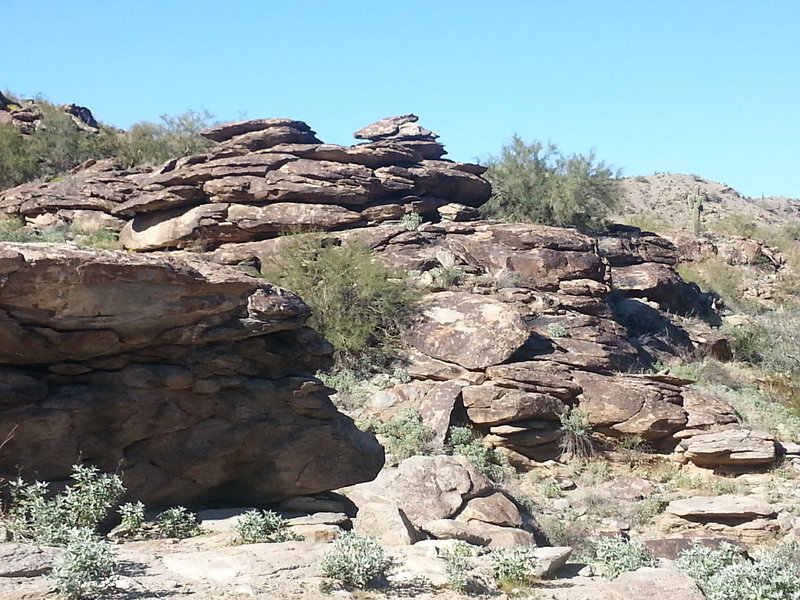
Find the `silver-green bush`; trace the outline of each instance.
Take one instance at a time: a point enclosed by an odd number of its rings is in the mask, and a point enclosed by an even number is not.
[[[603,567],[603,575],[609,579],[615,579],[623,572],[636,570],[641,567],[654,566],[654,562],[648,550],[638,542],[625,540],[621,537],[602,537],[595,541],[594,547],[596,558]]]
[[[106,597],[114,588],[117,566],[116,561],[110,545],[96,537],[90,529],[86,528],[71,529],[66,536],[66,551],[49,576],[52,582],[52,589],[62,597],[68,600],[88,600]]]
[[[264,511],[252,510],[241,515],[234,524],[235,542],[243,544],[292,541],[302,539],[291,531],[286,520],[278,514],[272,511]]]
[[[377,539],[360,535],[354,532],[346,532],[334,542],[332,551],[325,555],[322,562],[322,570],[324,575],[339,582],[344,586],[364,589],[385,576],[391,564],[391,560],[387,557],[384,550]]]

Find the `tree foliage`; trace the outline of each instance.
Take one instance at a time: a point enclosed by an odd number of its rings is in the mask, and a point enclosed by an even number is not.
[[[592,153],[588,155],[564,155],[554,144],[528,143],[515,134],[509,143],[503,146],[499,157],[492,157],[488,162],[487,178],[492,183],[494,194],[482,209],[484,216],[507,221],[530,222],[556,226],[570,226],[589,231],[600,229],[605,219],[620,203],[621,191],[617,180],[618,174]]]
[[[340,245],[320,234],[298,235],[264,271],[264,276],[270,281],[295,292],[314,310],[308,323],[323,334],[335,346],[338,369],[351,369],[363,375],[388,364],[396,353],[400,335],[419,310],[420,294],[409,286],[403,279],[394,277],[381,263],[374,259],[367,245],[357,240]]]
[[[0,190],[36,180],[49,180],[70,170],[89,159],[116,158],[123,167],[161,163],[167,160],[202,152],[212,147],[215,143],[200,136],[199,132],[211,123],[211,115],[206,112],[189,111],[177,116],[161,115],[159,123],[141,122],[124,131],[100,123],[97,133],[81,129],[62,108],[43,100],[37,100],[34,105],[42,114],[42,119],[31,134],[23,134],[10,124],[0,124]]]

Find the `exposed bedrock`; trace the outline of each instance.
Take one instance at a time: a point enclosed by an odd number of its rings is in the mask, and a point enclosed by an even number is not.
[[[372,479],[383,465],[383,451],[371,434],[362,433],[329,402],[330,391],[311,375],[331,362],[332,346],[303,323],[310,310],[295,294],[212,263],[52,245],[1,244],[0,253],[0,439],[11,438],[0,449],[0,478],[55,480],[67,478],[73,463],[95,464],[105,471],[121,471],[130,496],[151,505],[196,505],[216,501],[252,503],[317,492]]]

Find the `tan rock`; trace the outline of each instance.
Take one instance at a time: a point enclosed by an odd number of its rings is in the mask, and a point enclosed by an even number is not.
[[[625,572],[607,586],[603,597],[609,600],[630,600],[635,598],[668,597],[672,600],[703,600],[705,597],[695,581],[683,572],[673,569],[645,567],[631,572]]]
[[[470,386],[463,388],[462,393],[463,402],[468,415],[473,422],[480,425],[496,425],[529,419],[542,419],[557,420],[565,409],[565,404],[560,400],[548,395],[501,387],[488,383],[478,386]]]
[[[520,313],[510,306],[487,297],[459,292],[443,292],[430,295],[423,319],[415,325],[408,335],[409,342],[419,351],[431,357],[452,362],[468,369],[477,369],[500,363],[508,359],[528,339],[529,333]]]
[[[721,431],[702,433],[681,441],[679,448],[683,450],[686,458],[698,465],[708,467],[713,467],[721,465],[749,465],[770,464],[776,460],[776,448],[774,439],[769,435],[744,429],[729,429]]]
[[[513,527],[521,527],[524,522],[517,506],[502,493],[498,491],[488,495],[471,499],[457,516],[455,520],[463,522],[479,521],[491,524]]]
[[[354,523],[354,528],[358,533],[379,538],[384,545],[394,546],[411,545],[425,537],[415,528],[402,509],[385,503],[368,502],[359,505],[359,511]]]
[[[761,517],[773,517],[776,513],[775,508],[768,504],[752,497],[727,494],[718,496],[710,497],[701,496],[671,501],[667,507],[666,512],[680,517],[698,520],[714,521],[722,519],[743,519],[750,520]]]

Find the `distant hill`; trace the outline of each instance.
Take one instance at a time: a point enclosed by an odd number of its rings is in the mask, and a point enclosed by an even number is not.
[[[686,197],[697,188],[705,197],[703,208],[703,222],[711,227],[717,222],[732,218],[751,220],[760,225],[784,225],[788,219],[800,220],[800,200],[784,197],[748,198],[729,186],[694,175],[665,173],[651,175],[622,178],[624,206],[622,213],[625,218],[659,221],[666,228],[689,228],[691,216]]]

